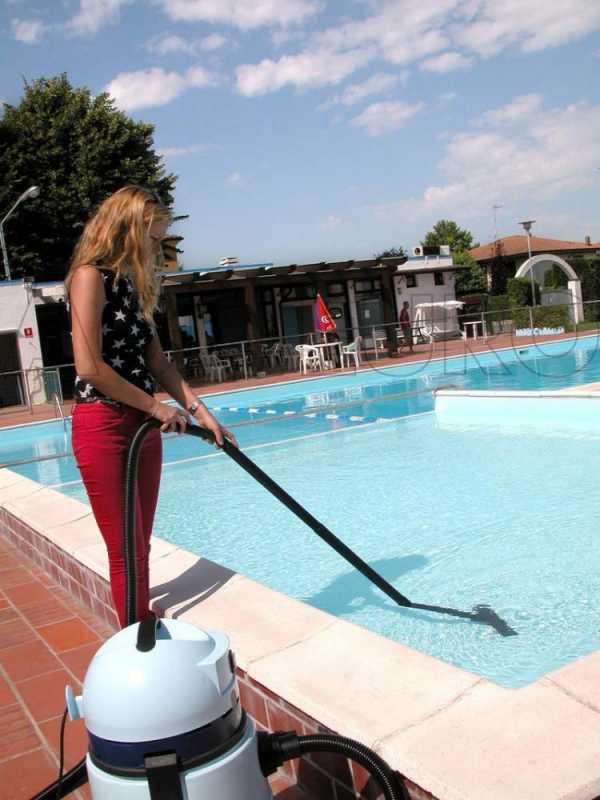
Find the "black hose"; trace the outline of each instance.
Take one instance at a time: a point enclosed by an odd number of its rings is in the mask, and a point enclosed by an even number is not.
[[[359,764],[368,772],[378,785],[386,800],[409,800],[409,796],[402,780],[379,755],[361,743],[351,739],[333,734],[317,734],[305,736],[298,736],[293,732],[277,732],[273,734],[258,733],[259,760],[263,774],[267,777],[286,761],[300,757],[305,754],[316,752],[329,752],[342,755]]]
[[[330,752],[343,755],[360,764],[373,778],[378,784],[386,800],[410,800],[402,781],[398,780],[387,763],[375,753],[364,745],[351,739],[339,736],[322,734],[308,735],[299,738],[300,749],[303,754],[314,752]]]

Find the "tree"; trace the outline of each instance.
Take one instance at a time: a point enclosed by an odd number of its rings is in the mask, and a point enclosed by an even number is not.
[[[62,279],[67,269],[73,249],[85,223],[99,203],[117,189],[129,183],[141,184],[155,190],[163,201],[170,205],[177,176],[165,173],[161,158],[153,149],[153,125],[135,122],[119,111],[106,92],[93,97],[87,88],[73,88],[64,74],[24,83],[24,97],[17,106],[4,104],[4,113],[0,120],[0,217],[6,213],[23,191],[33,185],[40,186],[40,197],[23,202],[5,224],[5,233],[9,252],[12,277],[29,274],[41,279]]]
[[[425,246],[432,246],[449,245],[452,253],[466,251],[480,245],[474,242],[473,235],[468,230],[460,228],[454,221],[442,219],[435,224],[432,230],[427,233],[422,243]]]
[[[374,259],[377,260],[382,258],[393,257],[405,257],[406,255],[404,248],[401,246],[397,248],[393,247],[378,254],[374,254]]]
[[[456,277],[455,290],[457,295],[473,292],[483,292],[487,291],[487,279],[485,269],[479,265],[471,255],[467,249],[453,254],[453,260],[455,265],[467,266],[469,270],[461,270],[456,273]]]
[[[461,270],[457,275],[455,290],[458,295],[470,292],[487,291],[486,277],[485,272],[470,255],[469,250],[479,245],[475,242],[471,232],[458,226],[454,221],[442,219],[435,224],[432,230],[427,233],[421,245],[428,247],[437,247],[448,244],[455,264],[468,266],[469,270]]]

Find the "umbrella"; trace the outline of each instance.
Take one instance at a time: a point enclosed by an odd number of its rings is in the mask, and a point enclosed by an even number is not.
[[[321,293],[317,293],[314,310],[315,320],[315,327],[317,331],[324,334],[336,330],[336,325],[327,307],[320,294]]]

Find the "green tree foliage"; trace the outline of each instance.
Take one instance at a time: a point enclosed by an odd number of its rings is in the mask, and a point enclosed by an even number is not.
[[[442,219],[435,224],[432,230],[427,233],[422,243],[425,246],[429,246],[433,247],[443,245],[449,245],[452,253],[464,252],[480,245],[475,242],[472,234],[468,230],[460,228],[454,221]]]
[[[456,273],[456,279],[455,290],[457,295],[462,295],[471,292],[485,292],[487,289],[487,279],[485,270],[479,265],[467,250],[462,250],[453,254],[453,258],[454,264],[458,265],[467,266],[469,270],[461,270]]]
[[[374,259],[379,259],[389,257],[405,257],[406,255],[404,248],[402,246],[398,247],[393,247],[389,249],[385,250],[380,253],[374,255]]]
[[[469,266],[469,270],[462,270],[457,273],[456,286],[456,294],[460,295],[470,292],[487,291],[487,286],[485,270],[477,264],[468,251],[478,246],[471,232],[462,228],[454,221],[442,219],[437,222],[424,238],[422,245],[428,247],[437,247],[441,245],[449,245],[455,264]]]
[[[129,183],[136,183],[154,189],[165,203],[170,205],[177,176],[165,173],[161,158],[153,149],[154,126],[132,120],[116,109],[106,92],[93,97],[87,88],[73,88],[64,74],[57,77],[40,79],[24,84],[24,97],[17,106],[4,104],[4,113],[0,120],[0,218],[5,215],[23,191],[33,185],[40,186],[40,197],[23,202],[5,224],[5,233],[10,259],[12,278],[31,273],[39,279],[63,279],[74,247],[85,223],[99,203],[117,189]]]

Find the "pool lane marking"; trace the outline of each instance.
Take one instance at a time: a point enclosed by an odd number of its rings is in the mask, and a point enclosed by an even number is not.
[[[372,426],[408,420],[418,417],[434,415],[436,411],[432,411],[422,412],[408,416],[403,416],[395,418],[382,418],[364,424],[360,426],[350,426],[296,437],[248,446],[243,448],[244,452],[275,446],[289,444],[296,442],[335,434],[352,432]],[[164,463],[164,467],[223,456],[223,452],[217,452],[204,455],[196,456]]]
[[[407,415],[394,418],[380,418],[366,423],[360,426],[353,426],[346,428],[341,428],[280,440],[248,446],[243,448],[244,452],[252,450],[320,437],[338,433],[361,430],[374,425],[412,419],[416,417],[426,416],[435,414],[434,410],[405,416]],[[163,467],[168,467],[180,464],[217,457],[223,455],[222,451],[203,455],[190,457],[185,459],[181,459],[163,463]],[[83,480],[77,480],[57,484],[47,485],[40,485],[44,488],[48,488],[55,489],[60,487],[81,484]],[[364,417],[350,417],[350,421],[362,421]]]

